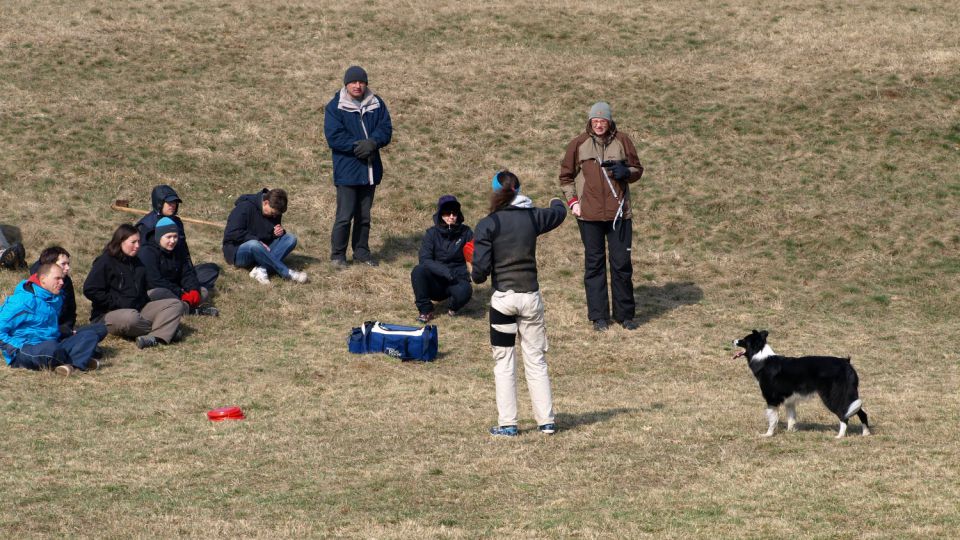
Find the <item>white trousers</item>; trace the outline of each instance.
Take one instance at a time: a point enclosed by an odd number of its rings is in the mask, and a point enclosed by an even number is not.
[[[498,417],[500,426],[517,425],[516,353],[515,340],[518,333],[522,350],[525,376],[532,404],[534,417],[539,425],[554,423],[551,388],[545,355],[548,348],[545,325],[543,300],[540,292],[522,293],[495,291],[491,299],[491,336]],[[513,346],[508,346],[512,336]]]

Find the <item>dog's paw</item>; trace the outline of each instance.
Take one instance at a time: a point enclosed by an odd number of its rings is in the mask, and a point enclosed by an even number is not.
[[[797,431],[797,427],[794,425],[789,425],[786,429],[786,431],[791,432],[795,432]]]
[[[766,432],[759,434],[760,439],[761,438],[768,438],[773,436],[775,434],[772,432]]]
[[[871,435],[871,431],[868,428],[864,427],[862,432],[862,436],[867,436]]]

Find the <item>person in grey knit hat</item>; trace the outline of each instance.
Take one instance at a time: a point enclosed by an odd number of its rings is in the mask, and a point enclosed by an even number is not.
[[[586,129],[568,144],[561,165],[559,181],[571,213],[576,217],[585,253],[584,285],[586,293],[588,317],[596,331],[607,331],[610,317],[610,304],[608,298],[606,253],[609,257],[611,289],[613,300],[612,318],[628,330],[636,329],[631,255],[632,243],[632,216],[630,202],[630,186],[641,178],[643,171],[635,146],[628,136],[618,130],[609,103],[601,101],[590,106]]]
[[[354,261],[370,266],[379,265],[371,253],[368,242],[371,224],[371,211],[376,187],[382,181],[383,171],[380,150],[391,142],[392,124],[385,102],[369,89],[367,72],[362,67],[354,65],[346,69],[343,79],[344,85],[326,106],[324,117],[324,134],[331,151],[333,162],[333,179],[336,190],[336,212],[331,234],[331,261],[336,269],[347,267],[346,255],[348,240],[351,245]]]

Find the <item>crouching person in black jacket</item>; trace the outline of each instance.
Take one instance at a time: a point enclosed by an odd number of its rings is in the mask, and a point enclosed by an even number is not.
[[[472,259],[473,245],[473,233],[469,226],[465,225],[460,203],[451,195],[444,195],[439,199],[433,219],[435,225],[426,230],[419,253],[419,264],[411,271],[411,279],[417,308],[419,312],[418,321],[422,323],[428,323],[434,316],[434,308],[433,301],[441,301],[449,298],[448,315],[453,316],[471,299],[472,287],[466,264]]]
[[[553,199],[549,208],[535,208],[529,198],[520,194],[520,184],[517,176],[506,170],[494,175],[490,214],[477,224],[472,274],[473,282],[481,284],[491,275],[494,290],[490,303],[490,337],[493,355],[498,424],[489,430],[493,436],[518,436],[518,419],[516,385],[516,340],[519,333],[523,354],[524,372],[539,432],[550,435],[556,431],[550,382],[545,355],[547,343],[543,301],[537,278],[536,246],[538,236],[558,227],[566,217],[566,207],[560,199]]]

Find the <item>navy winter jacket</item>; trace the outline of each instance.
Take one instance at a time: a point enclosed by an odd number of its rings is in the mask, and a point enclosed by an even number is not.
[[[435,226],[426,230],[419,253],[419,264],[425,266],[432,274],[449,280],[469,282],[470,278],[466,265],[466,261],[463,252],[464,245],[473,239],[473,232],[469,226],[463,224],[463,215],[459,211],[457,222],[452,226],[447,226],[443,221],[438,210],[433,217]]]
[[[235,257],[239,246],[250,240],[257,240],[269,246],[276,238],[273,233],[275,225],[281,224],[282,216],[269,217],[262,214],[263,198],[269,190],[265,188],[258,193],[242,195],[235,202],[235,206],[229,215],[224,233],[222,248],[225,259],[231,265],[235,264]]]
[[[328,145],[331,149],[334,169],[333,176],[335,186],[346,186],[379,185],[383,175],[383,167],[379,150],[390,143],[392,136],[392,124],[385,102],[369,90],[359,105],[347,95],[345,89],[341,89],[326,106],[324,117],[324,132]],[[354,143],[368,138],[374,139],[378,148],[368,160],[361,160],[353,154]]]

